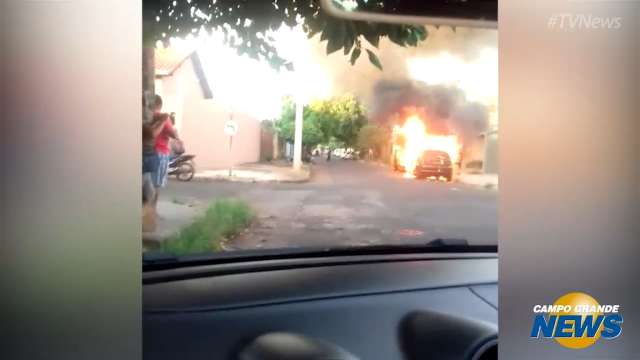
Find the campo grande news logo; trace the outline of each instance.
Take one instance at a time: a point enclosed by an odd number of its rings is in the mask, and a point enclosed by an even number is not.
[[[562,346],[573,349],[581,349],[589,347],[601,338],[608,340],[614,339],[620,336],[622,332],[623,317],[620,313],[620,305],[601,305],[590,295],[580,292],[570,292],[557,299],[553,305],[536,305],[532,308],[534,315],[530,338],[552,338]]]

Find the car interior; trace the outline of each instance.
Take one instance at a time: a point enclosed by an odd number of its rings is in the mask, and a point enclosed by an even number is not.
[[[328,256],[322,252],[289,255],[277,254],[255,258],[246,254],[210,265],[171,267],[161,260],[147,264],[143,275],[144,331],[144,355],[152,359],[494,359],[497,355],[498,262],[496,248],[458,245],[443,245],[419,250],[394,253],[392,249],[374,252],[370,250]]]
[[[143,352],[146,359],[241,359],[245,360],[296,359],[378,359],[382,360],[465,359],[497,359],[498,311],[498,246],[471,245],[462,240],[440,239],[420,246],[386,246],[337,249],[312,248],[279,250],[243,251],[223,254],[213,259],[194,255],[187,261],[166,256],[146,256],[143,261]],[[458,3],[449,13],[443,1],[437,11],[422,13],[409,6],[404,14],[355,13],[346,11],[331,1],[323,1],[322,5],[329,13],[344,17],[354,16],[375,21],[377,16],[383,16],[386,23],[395,15],[401,24],[407,15],[424,19],[436,19],[439,23],[482,20],[482,27],[497,20],[497,1],[475,2],[476,7]]]

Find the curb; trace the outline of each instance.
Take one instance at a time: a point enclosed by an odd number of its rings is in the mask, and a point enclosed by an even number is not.
[[[312,170],[310,167],[306,175],[300,178],[278,179],[261,180],[254,178],[243,178],[223,176],[215,177],[198,177],[197,175],[190,181],[203,182],[224,182],[247,183],[302,183],[310,181],[312,177]]]
[[[310,181],[311,176],[307,177],[302,179],[283,179],[277,180],[279,179],[265,180],[258,180],[254,178],[245,178],[231,179],[222,177],[220,178],[195,178],[191,181],[200,182],[218,182],[241,183],[304,183]]]
[[[374,161],[358,159],[357,161],[360,163],[365,164],[376,166],[385,167],[390,165],[380,161]]]
[[[489,183],[481,184],[473,183],[469,183],[457,180],[455,182],[458,184],[460,184],[472,187],[477,189],[484,190],[498,191],[499,189],[498,184]]]

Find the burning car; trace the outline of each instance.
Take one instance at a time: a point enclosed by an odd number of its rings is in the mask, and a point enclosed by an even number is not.
[[[391,163],[394,170],[403,172],[406,177],[426,178],[431,177],[442,178],[451,181],[453,176],[453,165],[459,160],[461,147],[455,134],[437,134],[429,133],[425,120],[418,113],[407,116],[402,126],[398,125],[394,126],[392,136],[392,156]]]
[[[443,178],[447,181],[451,181],[453,176],[453,163],[448,153],[444,151],[436,150],[425,150],[417,161],[413,170],[408,172],[401,160],[403,156],[401,150],[397,150],[393,158],[393,167],[395,171],[400,171],[409,177],[414,177],[418,179],[422,179],[434,177],[437,179]]]
[[[419,160],[414,170],[414,176],[419,179],[433,177],[438,179],[442,177],[447,181],[451,181],[453,172],[452,164],[450,156],[446,152],[438,150],[425,150]]]

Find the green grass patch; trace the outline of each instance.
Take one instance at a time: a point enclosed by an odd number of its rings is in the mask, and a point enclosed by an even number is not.
[[[254,216],[253,212],[247,203],[239,200],[224,199],[212,202],[202,216],[198,218],[191,224],[185,227],[165,241],[163,243],[161,247],[163,251],[177,255],[183,255],[218,251],[222,250],[222,242],[232,238],[248,226],[251,222]]]

